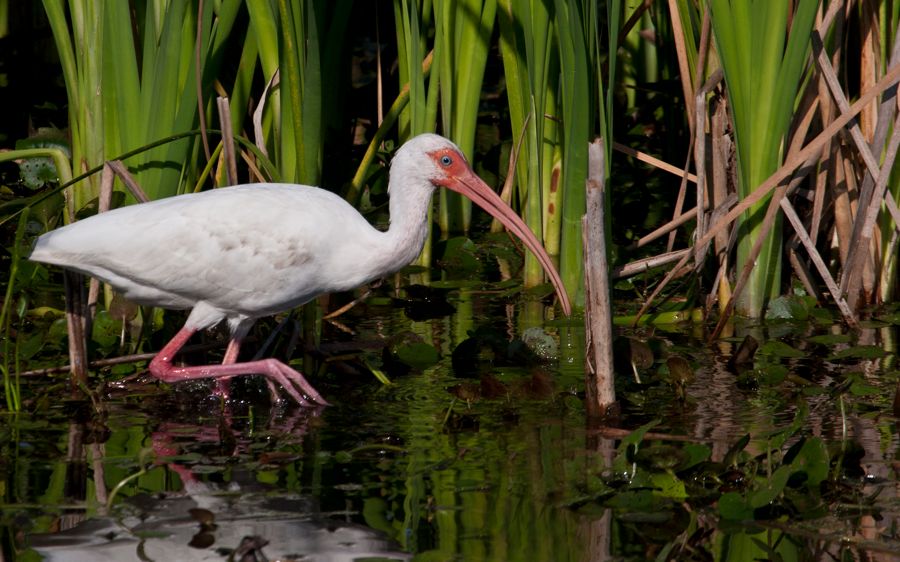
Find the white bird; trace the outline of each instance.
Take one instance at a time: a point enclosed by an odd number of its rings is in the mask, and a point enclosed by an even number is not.
[[[222,393],[225,380],[237,375],[262,374],[283,387],[299,404],[328,404],[300,373],[275,358],[237,363],[241,343],[256,319],[301,305],[324,293],[348,290],[397,271],[415,259],[423,247],[427,231],[427,211],[435,187],[445,187],[465,195],[503,223],[536,255],[555,287],[565,314],[570,314],[570,305],[560,278],[544,248],[517,215],[472,170],[459,150],[451,141],[434,134],[423,134],[408,141],[396,153],[391,164],[389,186],[390,227],[385,231],[376,230],[348,202],[331,192],[313,187],[288,184],[248,184],[183,195],[117,209],[82,220],[40,236],[29,258],[33,261],[54,264],[89,275],[110,284],[132,302],[170,309],[191,309],[185,325],[149,364],[150,373],[166,382],[208,378],[219,380]],[[221,365],[175,366],[172,359],[194,333],[217,324],[226,319],[232,335]]]

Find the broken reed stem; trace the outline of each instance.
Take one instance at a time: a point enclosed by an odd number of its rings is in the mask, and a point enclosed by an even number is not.
[[[125,186],[138,202],[143,203],[149,202],[149,198],[124,165],[120,160],[112,160],[105,162],[104,166],[109,166],[121,180]],[[108,203],[105,210],[108,210],[109,207]]]
[[[827,266],[819,253],[796,212],[788,199],[784,198],[780,203],[782,210],[794,229],[821,277],[824,281],[849,325],[854,326],[858,324],[856,317],[841,294],[837,285],[827,268]]]
[[[81,386],[87,383],[87,359],[85,333],[83,278],[81,274],[65,270],[64,275],[64,282],[66,297],[66,315],[68,334],[70,366],[70,388],[72,396],[77,396]]]
[[[615,402],[612,340],[612,318],[606,242],[605,237],[605,173],[603,140],[599,139],[589,145],[586,209],[586,213],[582,218],[582,229],[584,249],[586,349],[586,393],[587,409],[590,416],[603,417]]]
[[[611,275],[612,279],[618,279],[625,278],[640,274],[659,267],[678,261],[687,253],[693,251],[689,248],[683,249],[633,261],[621,266],[614,268]]]
[[[613,149],[636,159],[640,161],[651,165],[662,170],[695,183],[697,180],[697,176],[653,156],[616,142],[612,142]]]

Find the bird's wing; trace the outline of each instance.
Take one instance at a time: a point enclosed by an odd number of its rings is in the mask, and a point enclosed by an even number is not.
[[[223,310],[238,310],[253,315],[258,311],[269,312],[308,300],[328,288],[320,267],[342,244],[375,230],[340,197],[315,187],[261,184],[215,190],[121,208],[73,224],[40,237],[31,259],[76,269],[107,281],[133,299],[163,306],[174,306],[176,300],[192,303],[206,301]]]

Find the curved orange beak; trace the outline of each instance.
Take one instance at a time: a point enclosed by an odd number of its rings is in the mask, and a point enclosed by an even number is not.
[[[450,166],[442,165],[441,160],[446,151],[440,150],[430,154],[436,163],[447,172],[445,177],[433,182],[437,184],[464,195],[502,223],[508,230],[517,236],[538,259],[555,289],[565,316],[571,316],[571,304],[562,280],[551,259],[542,245],[537,239],[531,230],[495,192],[478,176],[458,153],[452,150],[454,160]]]

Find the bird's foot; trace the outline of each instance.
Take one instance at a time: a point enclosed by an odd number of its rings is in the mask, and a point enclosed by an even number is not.
[[[257,374],[263,374],[270,382],[270,392],[274,384],[280,385],[300,406],[311,407],[317,405],[328,406],[327,402],[298,371],[275,359],[267,359],[240,363],[199,366],[175,366],[159,354],[150,364],[150,372],[159,379],[170,383],[188,380],[213,378],[223,381],[235,376]],[[222,386],[217,384],[218,392],[222,392]]]
[[[285,391],[301,405],[306,406],[321,405],[326,406],[330,404],[312,386],[299,371],[295,370],[279,360],[270,358],[258,362],[261,363],[266,363],[268,368],[264,374],[269,378],[283,387]]]

